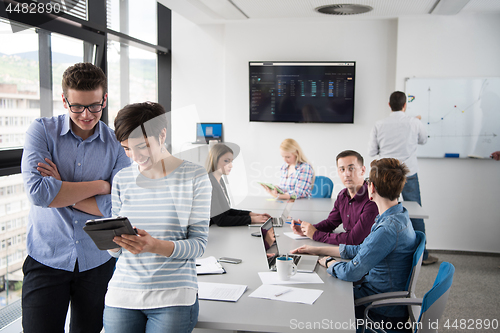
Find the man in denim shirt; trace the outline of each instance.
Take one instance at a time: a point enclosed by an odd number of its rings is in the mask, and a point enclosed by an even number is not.
[[[24,277],[22,294],[23,328],[25,333],[40,332],[63,332],[69,303],[71,302],[71,332],[99,333],[102,329],[104,298],[109,280],[113,272],[115,260],[105,251],[100,251],[83,229],[86,220],[111,216],[111,183],[115,173],[131,164],[111,129],[99,120],[107,101],[107,88],[106,77],[101,69],[89,63],[80,63],[68,68],[64,73],[62,82],[64,107],[69,110],[67,114],[49,118],[38,118],[31,125],[26,134],[21,166],[26,193],[32,204],[30,211],[27,230],[27,257],[23,266]]]
[[[372,162],[368,186],[369,198],[376,203],[379,211],[370,233],[361,245],[346,245],[342,244],[337,247],[321,247],[303,246],[292,251],[292,253],[308,253],[339,257],[352,260],[345,262],[339,262],[331,257],[327,257],[320,259],[319,263],[328,268],[327,272],[333,276],[346,281],[356,282],[354,288],[354,298],[356,299],[375,294],[389,292],[405,290],[412,265],[413,255],[417,247],[416,235],[411,223],[407,210],[397,200],[406,180],[407,167],[396,159],[380,159]],[[408,318],[407,306],[399,307],[385,307],[373,309],[370,313],[370,318],[379,322],[383,321],[392,323],[405,322]],[[363,318],[364,306],[357,306],[356,311],[356,318]]]

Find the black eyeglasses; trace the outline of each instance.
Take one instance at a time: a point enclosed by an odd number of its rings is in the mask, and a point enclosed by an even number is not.
[[[376,188],[375,184],[372,182],[374,181],[371,181],[369,177],[368,177],[364,179],[365,181],[365,183],[366,181],[368,185],[372,183],[373,183],[375,187]]]
[[[104,103],[104,96],[103,98],[103,102],[100,104],[95,104],[89,105],[83,106],[85,105],[80,105],[70,104],[66,96],[65,99],[68,105],[71,112],[76,113],[82,113],[87,109],[92,113],[98,113],[102,111]]]

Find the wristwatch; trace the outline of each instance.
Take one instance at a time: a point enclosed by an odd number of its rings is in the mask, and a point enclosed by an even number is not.
[[[325,266],[328,268],[329,267],[328,264],[329,262],[334,261],[336,260],[332,257],[328,257],[330,258],[327,258],[325,262]]]

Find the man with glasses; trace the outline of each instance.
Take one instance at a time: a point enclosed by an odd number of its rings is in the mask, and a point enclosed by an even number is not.
[[[338,195],[332,211],[326,219],[314,225],[310,223],[300,220],[292,222],[292,229],[296,234],[303,235],[320,242],[336,245],[340,244],[355,245],[360,245],[369,233],[377,215],[378,211],[376,204],[370,201],[368,195],[367,184],[364,180],[365,171],[366,171],[363,158],[357,151],[347,150],[338,154],[336,158],[337,164],[337,172],[345,188]],[[333,232],[341,223],[345,232],[335,233]]]
[[[25,333],[38,332],[63,332],[69,303],[71,305],[70,332],[101,333],[104,299],[108,282],[113,273],[115,260],[105,251],[100,251],[83,229],[86,220],[111,216],[111,204],[110,191],[113,177],[119,170],[131,164],[113,131],[100,120],[107,101],[107,78],[101,69],[89,63],[79,63],[65,70],[62,82],[64,107],[69,110],[67,114],[49,118],[37,118],[27,130],[21,165],[26,192],[32,204],[29,215],[27,231],[27,257],[23,266],[24,277],[22,294],[23,328]]]

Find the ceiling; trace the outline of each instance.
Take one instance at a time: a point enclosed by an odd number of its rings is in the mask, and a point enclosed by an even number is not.
[[[217,23],[223,23],[235,21],[279,20],[283,19],[306,20],[359,19],[363,18],[372,19],[379,19],[394,18],[406,16],[439,15],[454,15],[495,13],[500,15],[500,0],[157,0],[162,4],[196,23],[202,24]],[[372,7],[372,11],[363,14],[338,16],[321,14],[315,11],[314,8],[331,4],[347,4],[366,5]],[[457,4],[458,8],[450,8]],[[435,6],[433,13],[429,14]]]

